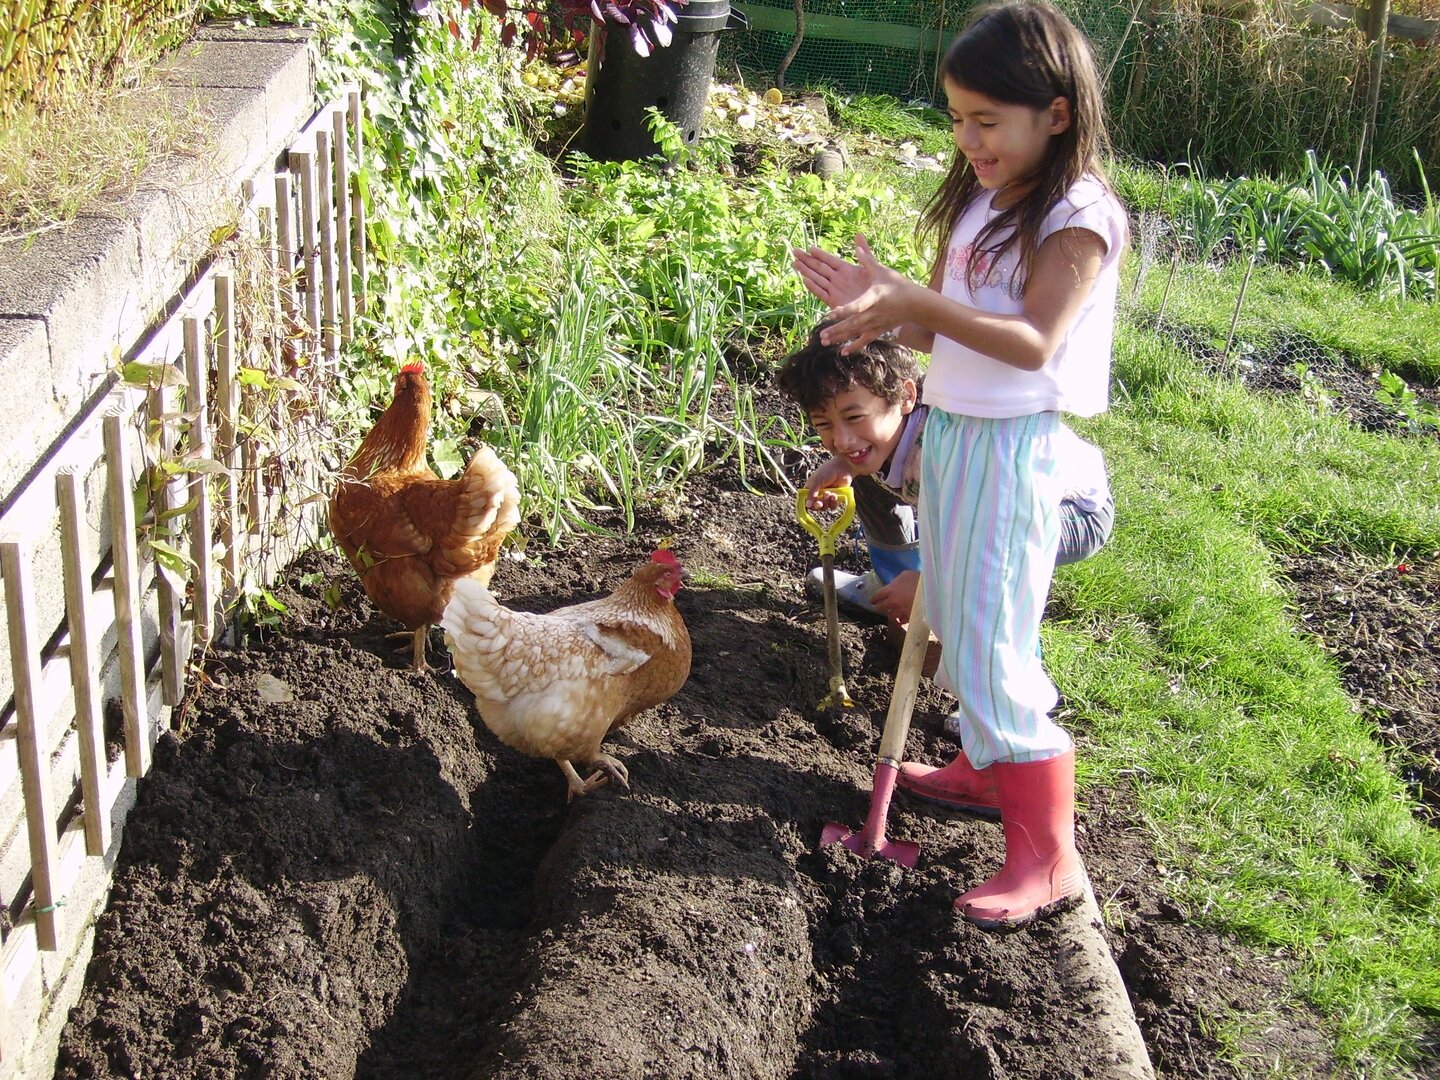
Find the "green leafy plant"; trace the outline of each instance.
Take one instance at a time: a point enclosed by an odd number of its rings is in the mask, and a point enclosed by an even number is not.
[[[1387,370],[1377,376],[1378,385],[1375,396],[1380,403],[1399,413],[1405,418],[1407,427],[1414,432],[1440,429],[1440,410],[1417,396],[1414,390],[1399,376]]]
[[[1421,209],[1408,209],[1396,199],[1384,174],[1374,171],[1362,185],[1353,183],[1345,171],[1326,167],[1313,151],[1307,151],[1302,178],[1286,183],[1242,177],[1212,181],[1199,166],[1179,165],[1171,182],[1180,193],[1170,212],[1193,257],[1203,261],[1240,254],[1275,263],[1316,269],[1374,292],[1437,296],[1437,261],[1440,257],[1440,215],[1429,196]]]

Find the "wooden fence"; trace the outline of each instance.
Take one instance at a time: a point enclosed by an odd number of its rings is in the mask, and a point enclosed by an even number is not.
[[[0,520],[0,557],[15,695],[0,711],[0,836],[28,838],[28,865],[0,865],[0,893],[10,917],[0,921],[0,1062],[12,1061],[31,1034],[10,1022],[15,1005],[43,957],[88,952],[93,917],[108,890],[120,830],[160,733],[187,696],[193,654],[214,640],[235,604],[267,583],[295,552],[316,538],[327,485],[320,459],[325,385],[364,300],[364,209],[351,177],[362,158],[360,90],[347,86],[302,129],[272,183],[246,184],[237,238],[197,276],[170,316],[130,353],[111,391],[71,424],[69,434]],[[42,625],[36,613],[33,555],[39,545],[57,543],[63,552],[64,624]]]

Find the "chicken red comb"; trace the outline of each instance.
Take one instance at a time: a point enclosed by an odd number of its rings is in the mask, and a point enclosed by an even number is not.
[[[414,361],[403,366],[400,370],[399,374],[404,374],[409,373],[421,375],[425,374],[425,368],[423,362],[418,361]]]
[[[679,561],[673,551],[664,548],[660,548],[653,551],[651,555],[652,561],[670,564],[679,567]]]

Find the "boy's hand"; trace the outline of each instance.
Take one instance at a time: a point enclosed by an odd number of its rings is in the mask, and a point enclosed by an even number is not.
[[[810,494],[806,505],[813,511],[835,509],[839,502],[834,495],[826,493],[824,489],[846,487],[852,486],[853,474],[843,460],[833,457],[812,472],[805,485]]]
[[[902,627],[908,623],[920,577],[918,571],[903,571],[891,582],[872,593],[869,599],[872,604],[887,617],[896,620]]]

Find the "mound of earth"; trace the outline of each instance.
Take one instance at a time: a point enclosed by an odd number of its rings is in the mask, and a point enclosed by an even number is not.
[[[889,833],[923,845],[915,871],[818,844],[826,820],[861,826],[897,653],[880,626],[843,624],[850,688],[866,716],[819,723],[814,706],[826,688],[824,615],[801,588],[815,545],[794,523],[791,496],[748,492],[732,475],[710,474],[669,505],[647,510],[631,538],[599,536],[502,564],[492,585],[511,606],[538,611],[607,593],[667,535],[695,578],[677,600],[695,641],[694,669],[684,690],[606,743],[630,769],[630,791],[610,786],[569,804],[559,768],[505,749],[480,723],[467,692],[449,672],[415,674],[339,558],[312,552],[293,565],[277,594],[288,609],[280,625],[211,652],[176,732],[164,736],[127,827],[111,901],[99,924],[86,989],[63,1034],[56,1077],[692,1078],[1044,1078],[1107,1075],[1106,1044],[1056,985],[1058,937],[1052,924],[996,936],[955,918],[950,900],[999,865],[1003,846],[997,825],[896,798]],[[1290,1077],[1333,1075],[1315,1016],[1291,1006],[1282,964],[1194,924],[1168,896],[1124,790],[1083,791],[1078,836],[1157,1074],[1175,1078],[1236,1077],[1282,1053]],[[908,754],[937,763],[954,753],[940,726],[950,701],[926,683],[917,708]],[[1258,1018],[1250,1044],[1220,1046],[1216,1028],[1237,1010]],[[435,631],[431,659],[447,658]]]

